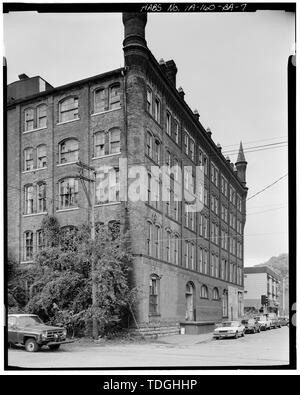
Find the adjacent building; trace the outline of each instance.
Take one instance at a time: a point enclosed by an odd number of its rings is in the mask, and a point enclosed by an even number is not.
[[[176,65],[173,60],[157,62],[148,47],[145,38],[146,14],[126,12],[123,16],[124,32],[124,67],[59,87],[53,87],[40,77],[30,78],[25,75],[20,76],[20,80],[8,86],[7,146],[8,158],[8,250],[21,265],[33,264],[34,254],[45,245],[40,223],[46,214],[55,215],[63,227],[77,226],[90,220],[91,213],[82,182],[78,178],[79,169],[76,163],[80,161],[97,169],[95,200],[95,222],[116,224],[129,230],[134,254],[132,282],[141,288],[142,293],[135,311],[137,321],[141,327],[178,331],[180,323],[190,323],[195,330],[204,323],[213,323],[224,318],[235,319],[243,315],[243,266],[244,244],[243,236],[246,217],[246,162],[241,143],[236,165],[223,156],[221,146],[213,141],[211,131],[202,127],[197,110],[193,112],[185,102],[183,89],[176,87]],[[129,200],[130,169],[135,165],[144,165],[147,176],[147,200]],[[161,176],[151,170],[162,166],[188,168],[189,172],[171,172],[167,199],[162,199]],[[197,196],[203,208],[197,212],[189,212],[187,201],[177,199],[178,183],[185,197],[185,190]],[[201,184],[196,176],[199,166],[201,170]],[[91,194],[91,183],[86,183],[87,192]],[[118,187],[123,180],[123,191]],[[105,173],[104,166],[111,170]]]
[[[278,313],[279,304],[280,282],[280,275],[267,266],[257,266],[255,267],[248,267],[244,268],[244,304],[245,312],[256,312],[263,311],[263,307],[261,303],[261,298],[264,294],[268,299],[268,306],[266,306],[266,311]]]

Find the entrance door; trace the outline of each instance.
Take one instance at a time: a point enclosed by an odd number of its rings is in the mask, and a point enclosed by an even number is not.
[[[185,319],[189,321],[194,321],[194,288],[192,283],[188,283],[186,286],[186,295],[185,293],[186,299],[186,315]]]

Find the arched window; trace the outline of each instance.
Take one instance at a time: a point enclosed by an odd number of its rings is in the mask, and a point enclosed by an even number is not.
[[[34,129],[34,109],[30,108],[28,109],[26,109],[24,115],[25,113],[25,131],[29,131]]]
[[[34,213],[34,188],[32,184],[29,184],[25,186],[25,208],[24,213],[26,214],[30,214]]]
[[[105,91],[103,88],[99,88],[94,91],[94,113],[97,113],[102,112],[106,110],[106,102]]]
[[[174,243],[174,264],[178,265],[179,263],[179,238],[178,234],[175,234],[174,237],[173,241]]]
[[[59,208],[62,209],[77,207],[78,191],[78,180],[74,178],[66,178],[59,182]]]
[[[213,300],[219,300],[219,293],[218,288],[214,287],[216,288],[213,288],[212,297]]]
[[[166,231],[166,258],[167,262],[170,262],[171,260],[171,232],[168,228]]]
[[[119,153],[120,151],[120,129],[116,128],[109,130],[109,154]]]
[[[94,157],[100,157],[105,155],[105,132],[103,131],[99,131],[94,134]]]
[[[69,97],[59,102],[59,122],[65,122],[80,118],[79,117],[78,114],[78,98],[76,97]]]
[[[156,258],[160,258],[161,251],[161,228],[159,225],[155,225],[154,229],[155,233],[154,242],[154,257]]]
[[[37,146],[37,168],[43,168],[47,167],[47,152],[46,145],[44,144]]]
[[[120,86],[121,85],[117,84],[112,86],[109,88],[109,107],[110,111],[112,109],[119,108],[120,106]]]
[[[37,107],[37,128],[43,128],[47,127],[47,106],[46,104],[42,104]]]
[[[159,312],[159,278],[156,274],[152,274],[150,277],[150,281],[149,298],[149,314],[158,314]]]
[[[43,230],[37,230],[36,235],[37,233],[37,251],[40,251],[45,248],[45,235]]]
[[[71,138],[66,140],[65,140],[59,144],[59,162],[60,164],[74,162],[78,161],[79,157],[79,145],[78,140]]]
[[[200,293],[200,297],[206,299],[208,299],[208,289],[206,285],[202,285],[201,288]]]
[[[153,226],[151,222],[149,221],[146,222],[147,230],[147,254],[150,256],[152,256],[153,252],[153,231],[152,226]]]
[[[29,261],[33,259],[33,232],[31,231],[26,231],[24,234],[24,259],[25,261]]]
[[[34,152],[33,148],[29,147],[24,149],[24,171],[26,171],[33,170],[34,166],[34,162],[33,153]]]
[[[47,208],[46,199],[46,184],[45,182],[41,182],[37,184],[37,212],[40,213],[46,212]]]
[[[186,285],[186,290],[185,294],[186,302],[186,314],[185,319],[191,321],[195,320],[194,300],[194,285],[190,280]]]

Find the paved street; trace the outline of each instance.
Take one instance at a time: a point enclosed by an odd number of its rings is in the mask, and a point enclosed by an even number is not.
[[[232,366],[245,365],[249,366],[278,365],[286,365],[289,361],[289,331],[287,327],[254,334],[248,334],[244,338],[234,339],[212,340],[210,335],[190,336],[186,335],[170,336],[153,341],[130,343],[114,343],[95,344],[91,342],[63,345],[59,351],[50,351],[46,348],[36,353],[29,353],[21,349],[10,349],[8,355],[8,362],[10,366],[38,368],[89,367],[110,367],[114,368],[121,367],[162,367],[166,366],[178,367],[191,366],[195,367],[210,366]]]

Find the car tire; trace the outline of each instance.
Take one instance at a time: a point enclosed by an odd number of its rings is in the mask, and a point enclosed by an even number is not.
[[[58,345],[50,345],[48,346],[50,350],[58,350],[60,348],[60,344],[56,344]]]
[[[25,350],[28,352],[37,352],[39,350],[39,346],[34,338],[30,338],[26,340],[25,345]]]

